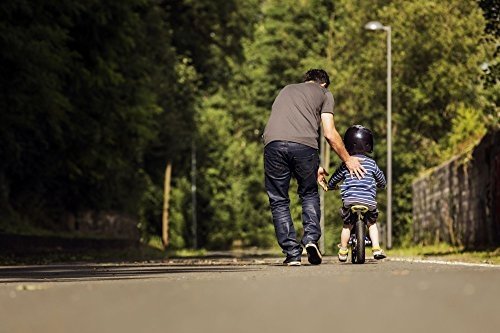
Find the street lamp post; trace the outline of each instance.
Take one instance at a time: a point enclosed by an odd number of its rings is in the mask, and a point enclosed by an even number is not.
[[[387,32],[387,247],[388,249],[392,248],[392,125],[392,98],[391,67],[392,63],[391,54],[391,27],[382,25],[379,21],[372,21],[365,24],[365,29],[374,31],[377,30],[383,30]]]

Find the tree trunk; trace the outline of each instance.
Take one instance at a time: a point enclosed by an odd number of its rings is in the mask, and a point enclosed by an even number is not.
[[[169,240],[168,237],[169,215],[169,204],[170,190],[172,163],[171,161],[168,161],[165,171],[164,190],[163,212],[162,225],[162,239],[164,247],[168,247]]]

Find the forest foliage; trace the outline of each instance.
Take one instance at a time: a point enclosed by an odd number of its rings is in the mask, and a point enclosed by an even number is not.
[[[394,238],[398,244],[407,240],[411,227],[411,182],[420,172],[475,144],[488,129],[499,127],[498,40],[498,3],[494,0],[407,1],[296,0],[131,0],[119,1],[21,0],[0,3],[0,231],[17,232],[26,224],[40,229],[65,230],[65,216],[87,210],[114,210],[135,216],[145,238],[161,234],[164,169],[168,161],[174,165],[170,209],[170,247],[178,248],[192,247],[195,234],[198,248],[227,249],[234,245],[268,247],[276,244],[267,197],[264,191],[261,135],[277,92],[286,84],[299,82],[307,68],[324,68],[330,75],[332,92],[336,101],[335,120],[340,133],[353,124],[363,124],[375,132],[375,158],[383,170],[386,166],[386,32],[363,30],[364,24],[375,19],[392,28]],[[326,194],[327,249],[332,250],[341,221],[337,213],[340,202],[337,193]],[[300,204],[292,186],[292,214],[300,233]],[[380,210],[385,212],[385,192],[379,194]],[[332,153],[330,164],[333,169],[341,161]],[[193,202],[193,179],[196,183],[196,207]],[[198,223],[193,229],[193,215]]]

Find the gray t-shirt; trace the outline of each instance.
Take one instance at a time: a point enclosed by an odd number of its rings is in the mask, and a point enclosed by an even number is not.
[[[279,140],[295,142],[309,146],[318,150],[319,131],[321,120],[321,113],[333,113],[334,103],[333,95],[327,89],[316,83],[312,82],[304,82],[306,83],[291,84],[284,87],[279,93],[272,106],[272,111],[269,119],[264,131],[263,137],[265,145],[273,141]]]

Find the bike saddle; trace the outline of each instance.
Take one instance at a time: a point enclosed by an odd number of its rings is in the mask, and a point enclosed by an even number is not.
[[[363,214],[367,212],[369,210],[368,207],[367,207],[363,205],[354,205],[350,207],[350,210],[354,213],[355,213],[359,212]]]

